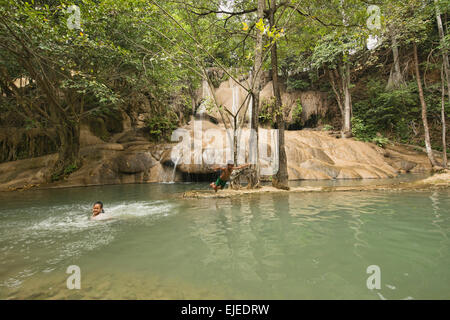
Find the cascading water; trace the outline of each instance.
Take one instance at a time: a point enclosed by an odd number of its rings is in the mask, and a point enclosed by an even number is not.
[[[231,81],[232,97],[232,113],[235,114],[237,113],[239,104],[239,87],[235,85],[234,81],[233,80],[229,80]]]
[[[206,99],[210,97],[211,97],[211,93],[209,85],[207,80],[203,80],[202,83],[202,96],[205,100]]]
[[[250,95],[249,99],[248,114],[248,126],[250,130],[252,125],[251,123],[253,108],[253,95]],[[253,83],[253,75],[251,70],[249,73],[249,82],[252,83]]]
[[[202,96],[203,100],[196,112],[199,115],[206,113],[206,106],[205,102],[211,97],[211,92],[207,81],[205,80],[203,80],[202,85]]]
[[[248,111],[249,127],[250,130],[251,128],[251,121],[253,104],[253,98],[251,95],[250,97]]]
[[[181,159],[181,154],[176,160],[174,163],[174,167],[172,175],[172,181],[171,179],[170,183],[174,183],[175,182],[176,168],[180,159]]]

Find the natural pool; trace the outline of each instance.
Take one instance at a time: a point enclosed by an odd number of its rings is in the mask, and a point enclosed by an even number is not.
[[[385,191],[312,193],[257,194],[225,199],[181,199],[182,191],[208,188],[206,183],[187,184],[142,184],[31,191],[0,194],[0,299],[279,299],[450,299],[450,190],[389,192]],[[81,269],[81,290],[68,290],[66,268],[75,264]],[[369,290],[366,285],[367,277],[366,268],[375,264],[381,269],[381,289]],[[105,212],[114,219],[104,221],[89,221],[92,203],[101,199],[105,204]],[[302,181],[293,185],[345,185],[383,182],[379,180],[320,182]]]

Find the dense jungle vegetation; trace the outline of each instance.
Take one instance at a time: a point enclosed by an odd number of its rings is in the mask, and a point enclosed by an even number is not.
[[[338,111],[332,118],[323,121],[325,130],[341,131],[343,136],[383,144],[393,141],[425,147],[429,150],[448,151],[443,124],[450,111],[448,51],[450,43],[448,20],[450,0],[376,0],[372,2],[359,0],[181,0],[177,1],[137,0],[1,0],[0,13],[0,136],[1,162],[33,157],[58,152],[59,158],[53,170],[54,180],[73,171],[82,165],[79,160],[80,126],[87,123],[102,140],[122,130],[122,117],[126,113],[134,124],[140,111],[150,115],[144,120],[150,140],[166,141],[173,129],[186,123],[198,106],[196,94],[205,78],[212,88],[230,77],[236,79],[252,71],[254,80],[247,90],[256,100],[252,122],[255,127],[266,120],[258,96],[261,89],[261,75],[266,72],[274,84],[274,119],[266,125],[284,129],[283,108],[279,94],[279,85],[284,85],[288,91],[303,91],[312,90],[326,92]],[[281,170],[279,180],[282,185],[286,174]]]

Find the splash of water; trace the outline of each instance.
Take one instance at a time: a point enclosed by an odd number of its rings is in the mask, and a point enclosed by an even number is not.
[[[91,214],[89,205],[77,205],[73,206],[66,206],[55,208],[49,208],[49,212],[60,212],[63,214],[57,215],[53,215],[28,227],[29,231],[47,230],[53,232],[58,231],[67,232],[93,228],[97,225],[90,218]],[[134,202],[128,202],[117,204],[106,205],[105,208],[104,218],[98,220],[108,220],[108,223],[121,219],[136,217],[142,217],[156,215],[167,215],[174,206],[166,201],[158,200],[156,201]]]

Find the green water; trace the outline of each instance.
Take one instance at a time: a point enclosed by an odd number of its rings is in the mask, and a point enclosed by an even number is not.
[[[144,184],[33,191],[0,194],[0,299],[296,299],[450,299],[450,190],[399,192],[374,191],[363,192],[307,193],[249,195],[231,199],[183,200],[179,194],[186,190],[207,188],[207,184]],[[367,277],[366,268],[375,264],[381,269],[381,289],[369,290],[366,285]],[[106,214],[114,219],[103,221],[89,221],[91,204],[100,198],[105,204]],[[81,269],[81,289],[68,290],[66,268],[75,264]]]

